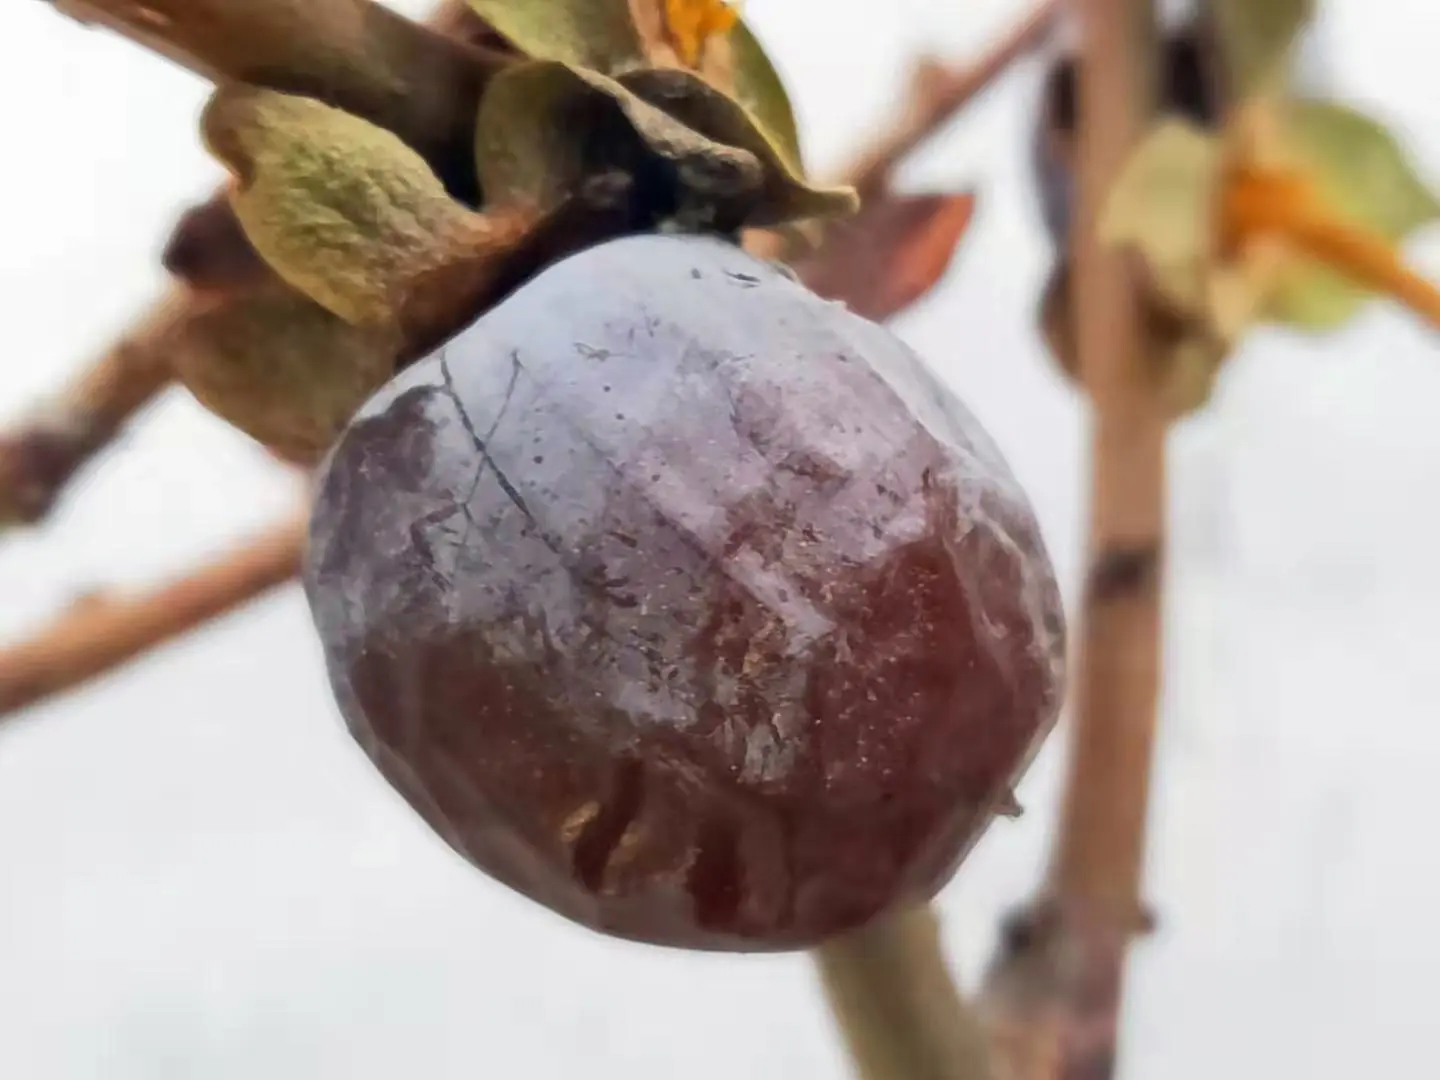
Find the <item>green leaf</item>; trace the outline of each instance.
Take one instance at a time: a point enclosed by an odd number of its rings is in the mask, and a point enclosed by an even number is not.
[[[556,61],[610,73],[645,62],[644,45],[628,0],[467,0],[471,9],[523,53],[535,59]]]
[[[742,19],[731,32],[729,37],[732,53],[734,97],[746,108],[793,173],[803,175],[804,168],[798,128],[788,93],[779,74],[760,43]]]
[[[229,85],[217,91],[203,112],[202,129],[210,150],[236,174],[230,200],[249,241],[281,278],[331,312],[355,324],[394,325],[397,309],[417,272],[444,262],[461,236],[473,230],[478,216],[451,198],[423,159],[391,133],[315,100],[243,85]]]
[[[694,74],[674,69],[650,69],[629,73],[622,82],[585,69],[557,62],[537,61],[516,66],[496,78],[482,101],[477,127],[478,172],[488,199],[499,203],[537,201],[542,207],[553,205],[576,191],[587,178],[616,171],[645,180],[658,215],[686,227],[708,227],[723,231],[846,212],[854,208],[853,192],[813,188],[792,174],[743,108]]]
[[[1355,222],[1370,227],[1390,239],[1399,239],[1440,216],[1440,201],[1415,172],[1402,145],[1383,125],[1355,110],[1333,102],[1299,99],[1287,105],[1281,136],[1300,164],[1313,174],[1323,194]]]
[[[1222,145],[1219,138],[1184,120],[1164,120],[1151,130],[1135,150],[1108,195],[1098,228],[1101,242],[1135,248],[1145,261],[1155,288],[1166,301],[1178,309],[1199,315],[1206,308],[1208,276],[1214,257],[1215,215],[1222,165]]]
[[[1322,197],[1348,222],[1391,241],[1401,242],[1410,232],[1440,217],[1440,201],[1415,172],[1398,140],[1378,122],[1341,104],[1313,100],[1288,102],[1281,131],[1284,149],[1293,156],[1295,165],[1313,178]],[[1296,259],[1280,277],[1266,312],[1267,317],[1310,331],[1332,331],[1354,315],[1372,295],[1340,273],[1309,259]]]
[[[1218,33],[1218,42],[1231,92],[1239,100],[1282,92],[1288,83],[1291,54],[1295,40],[1315,14],[1315,0],[1210,0],[1210,8]]]

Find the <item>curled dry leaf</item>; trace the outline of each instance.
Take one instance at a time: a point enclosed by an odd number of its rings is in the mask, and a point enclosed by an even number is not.
[[[738,147],[754,155],[763,168],[764,188],[758,200],[745,212],[743,224],[749,228],[847,216],[855,212],[860,202],[850,186],[812,186],[789,154],[739,101],[723,93],[690,72],[658,69],[630,73],[619,80],[627,89],[719,144]]]
[[[656,217],[675,216],[687,196],[714,199],[754,198],[762,186],[760,163],[749,152],[714,142],[636,96],[615,81],[586,68],[550,61],[535,61],[514,68],[496,81],[482,103],[477,125],[477,169],[488,198],[501,204],[535,198],[544,206],[554,205],[570,195],[590,176],[613,170],[632,176],[654,196]]]
[[[791,261],[792,269],[809,288],[826,298],[843,302],[854,312],[878,322],[891,318],[927,294],[944,274],[973,217],[976,199],[973,193],[903,195],[885,191],[866,199],[856,216],[831,224],[818,247]]]
[[[520,52],[534,59],[565,63],[614,77],[649,68],[689,68],[717,90],[737,100],[792,175],[803,173],[797,126],[786,89],[760,43],[731,6],[718,0],[468,0],[470,7]]]
[[[565,197],[587,177],[612,170],[631,175],[649,195],[658,221],[725,232],[803,219],[836,216],[854,211],[856,198],[851,190],[813,187],[792,172],[744,108],[691,73],[673,69],[636,71],[618,81],[588,69],[554,61],[536,61],[516,67],[496,79],[481,106],[477,129],[477,168],[488,197],[500,203],[538,195],[543,206]],[[576,139],[576,130],[586,131],[587,138]]]

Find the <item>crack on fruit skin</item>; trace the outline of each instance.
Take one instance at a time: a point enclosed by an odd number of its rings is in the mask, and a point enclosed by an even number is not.
[[[1034,518],[1003,462],[971,418],[889,333],[818,299],[755,259],[704,239],[646,238],[606,245],[555,266],[372,400],[337,446],[321,477],[306,585],[347,723],[388,778],[454,848],[498,879],[577,921],[622,937],[708,949],[797,949],[934,891],[954,871],[1059,705],[1060,604]],[[531,515],[498,487],[475,480],[495,464],[505,472]],[[725,288],[725,270],[756,277],[753,287]]]

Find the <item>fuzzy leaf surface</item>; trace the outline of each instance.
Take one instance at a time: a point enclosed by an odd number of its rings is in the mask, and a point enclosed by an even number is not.
[[[201,125],[209,148],[236,176],[230,199],[248,240],[280,277],[339,317],[357,325],[394,326],[406,289],[417,272],[443,262],[463,235],[474,228],[476,215],[450,197],[423,159],[391,133],[315,100],[240,84],[218,89],[205,109]]]

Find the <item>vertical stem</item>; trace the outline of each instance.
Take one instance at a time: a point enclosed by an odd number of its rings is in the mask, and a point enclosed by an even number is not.
[[[1099,243],[1096,225],[1108,193],[1152,113],[1155,25],[1150,0],[1080,0],[1082,51],[1079,72],[1079,205],[1072,240],[1079,368],[1093,405],[1094,426],[1089,569],[1083,610],[1071,758],[1062,826],[1051,872],[1055,891],[1103,911],[1108,921],[1132,921],[1137,911],[1159,678],[1160,599],[1165,501],[1164,458],[1167,417],[1148,374],[1143,312],[1130,261]]]
[[[968,1010],[945,963],[937,918],[929,904],[881,919],[860,930],[825,944],[816,952],[816,961],[830,1003],[862,1080],[991,1080],[984,1035],[974,1015]]]
[[[1074,0],[1080,33],[1078,76],[1078,202],[1070,239],[1072,298],[1079,373],[1093,405],[1092,488],[1088,564],[1072,702],[1071,752],[1060,826],[1045,892],[1009,924],[1001,954],[988,975],[983,1006],[1002,1076],[1041,1080],[1109,1080],[1113,1071],[1126,946],[1146,926],[1140,896],[1160,668],[1161,590],[1164,548],[1166,411],[1150,372],[1150,342],[1133,262],[1099,242],[1096,224],[1114,182],[1154,112],[1158,42],[1152,0]]]

